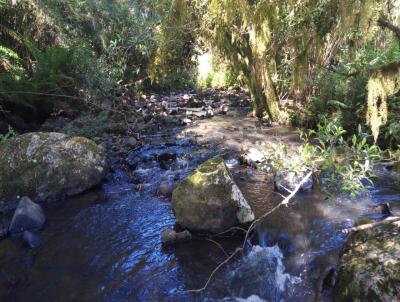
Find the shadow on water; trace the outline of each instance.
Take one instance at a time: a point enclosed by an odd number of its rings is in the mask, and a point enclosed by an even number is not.
[[[167,137],[161,136],[149,137],[146,145],[129,155],[128,160],[135,169],[118,169],[111,174],[101,188],[63,202],[46,205],[44,209],[48,220],[45,228],[39,235],[44,244],[37,250],[26,250],[19,239],[7,239],[0,242],[0,301],[237,301],[243,301],[231,297],[252,298],[248,301],[305,301],[318,298],[320,280],[329,268],[335,265],[339,251],[345,239],[340,229],[352,225],[355,219],[372,203],[400,200],[399,191],[393,184],[381,184],[360,202],[327,202],[320,192],[299,195],[290,207],[281,209],[266,218],[259,226],[246,255],[239,257],[219,272],[207,291],[198,295],[186,294],[184,290],[202,287],[212,270],[225,259],[223,252],[213,243],[197,238],[189,243],[167,248],[161,247],[160,234],[164,229],[173,227],[175,222],[169,199],[159,198],[155,193],[161,182],[176,183],[185,178],[198,164],[218,153],[214,150],[200,149],[187,139],[181,138],[171,143],[174,132]],[[265,176],[254,170],[235,167],[233,172],[246,197],[255,205],[260,213],[278,203],[281,197],[272,193]],[[223,238],[218,240],[229,253],[241,242],[241,238]],[[159,163],[160,154],[176,154],[176,158],[166,166]]]

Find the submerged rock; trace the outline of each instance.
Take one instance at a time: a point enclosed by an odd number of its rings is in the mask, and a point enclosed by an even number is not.
[[[201,165],[176,188],[173,193],[172,204],[177,223],[184,228],[196,231],[215,232],[223,231],[235,225],[251,222],[254,218],[254,214],[239,188],[235,183],[222,158],[215,158],[207,161]]]
[[[308,171],[299,171],[301,172],[294,171],[278,170],[274,170],[274,179],[275,189],[280,192],[284,193],[288,193],[288,190],[293,191],[296,187],[304,178],[307,175]],[[311,176],[300,188],[301,191],[308,191],[312,190],[313,186],[313,180]]]
[[[400,296],[400,223],[393,223],[351,234],[342,253],[337,282],[335,288],[335,296],[334,301],[397,301]]]
[[[37,204],[32,201],[27,197],[23,197],[19,202],[9,227],[9,232],[12,234],[20,233],[29,230],[40,230],[43,226],[46,219],[41,206]]]
[[[32,249],[40,247],[42,245],[42,241],[36,236],[36,234],[30,231],[24,231],[22,237],[24,242],[28,247]]]
[[[106,174],[106,161],[101,151],[93,141],[82,137],[72,137],[59,133],[34,132],[12,138],[0,145],[0,200],[12,200],[19,196],[27,195],[38,201],[51,200],[80,193],[98,184]]]
[[[168,229],[170,230],[166,230],[161,233],[161,240],[163,245],[169,245],[186,242],[191,240],[193,238],[192,237],[191,233],[187,230],[181,232],[177,232],[174,230]]]
[[[158,196],[167,197],[171,197],[173,192],[174,188],[173,184],[166,182],[162,182],[157,189],[156,193],[157,193]]]

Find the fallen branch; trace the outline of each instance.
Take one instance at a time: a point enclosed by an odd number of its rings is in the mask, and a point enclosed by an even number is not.
[[[233,232],[233,231],[237,230],[241,231],[245,233],[247,232],[247,229],[246,229],[239,227],[233,227],[229,228],[229,229],[219,233],[215,234],[209,237],[212,238],[219,237],[227,233]]]
[[[381,17],[382,18],[379,18],[377,22],[380,27],[389,29],[390,30],[395,34],[398,39],[400,39],[400,28],[389,22]]]
[[[199,289],[188,290],[185,292],[201,292],[205,290],[208,286],[211,281],[213,276],[217,273],[219,269],[227,263],[236,255],[241,251],[242,251],[242,248],[237,248],[234,252],[221,263],[216,267],[210,275],[207,281],[203,287]]]
[[[222,246],[221,244],[214,240],[209,238],[206,239],[206,240],[211,242],[215,244],[225,255],[225,256],[229,257],[229,255]]]
[[[342,230],[342,232],[347,234],[365,230],[369,229],[382,225],[393,223],[399,221],[400,221],[400,217],[396,216],[392,216],[394,217],[389,217],[383,220],[376,222],[360,225],[359,226],[345,229]]]
[[[21,94],[30,95],[43,96],[56,97],[72,99],[85,101],[85,98],[72,96],[68,95],[59,94],[43,93],[36,92],[18,91],[0,91],[0,94]]]
[[[187,290],[186,292],[193,293],[203,292],[207,288],[215,274],[226,264],[232,259],[240,252],[244,251],[245,249],[248,237],[255,227],[258,222],[266,217],[275,211],[283,205],[288,206],[289,202],[297,193],[305,182],[312,176],[313,172],[311,171],[304,177],[300,183],[296,185],[295,189],[277,205],[267,212],[260,217],[253,221],[247,230],[242,246],[237,248],[233,253],[229,256],[213,270],[210,275],[206,282],[202,288],[198,289]]]

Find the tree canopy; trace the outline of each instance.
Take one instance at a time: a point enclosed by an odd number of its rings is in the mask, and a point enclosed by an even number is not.
[[[369,125],[376,141],[382,135],[393,137],[400,127],[394,122],[398,116],[397,106],[398,100],[400,51],[399,0],[304,0],[300,1],[240,0],[161,0],[155,1],[141,0],[87,1],[8,0],[0,2],[0,55],[0,85],[2,106],[9,110],[29,108],[42,112],[52,110],[55,99],[39,97],[32,94],[17,94],[10,91],[41,92],[51,94],[63,94],[95,99],[100,95],[107,95],[127,85],[142,89],[182,89],[198,85],[197,75],[198,55],[207,52],[211,53],[217,71],[228,73],[223,78],[247,87],[252,95],[254,112],[260,118],[275,122],[312,126],[317,123],[319,114],[340,114],[346,127],[352,129],[355,123]]]

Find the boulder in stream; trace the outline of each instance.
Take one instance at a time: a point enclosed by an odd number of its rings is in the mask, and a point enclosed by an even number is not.
[[[335,294],[334,301],[338,302],[345,301],[398,301],[400,294],[400,223],[392,223],[351,234],[345,246],[341,257],[338,278],[335,288]]]
[[[71,137],[61,133],[43,132],[34,132],[11,138],[0,145],[0,200],[14,200],[19,196],[29,196],[37,201],[54,200],[59,198],[78,194],[100,183],[106,172],[106,160],[101,151],[93,141],[83,137]]]
[[[43,226],[46,219],[42,209],[40,205],[35,203],[27,197],[22,197],[18,204],[11,222],[9,227],[9,231],[11,234],[15,234],[23,232],[27,230],[40,230]]]
[[[264,154],[259,150],[255,148],[251,148],[245,152],[241,155],[241,161],[242,163],[252,167],[257,168],[258,165],[263,162],[266,161],[266,158]]]
[[[274,182],[276,190],[285,194],[289,191],[293,191],[296,187],[303,179],[309,171],[303,170],[305,171],[296,171],[278,170],[274,170]],[[313,186],[313,180],[311,176],[300,188],[300,191],[308,191],[312,190]]]
[[[177,223],[182,227],[195,231],[215,233],[226,230],[235,225],[251,222],[254,218],[254,214],[248,203],[240,190],[234,181],[222,158],[214,158],[207,161],[201,165],[190,175],[173,191],[172,204]]]

